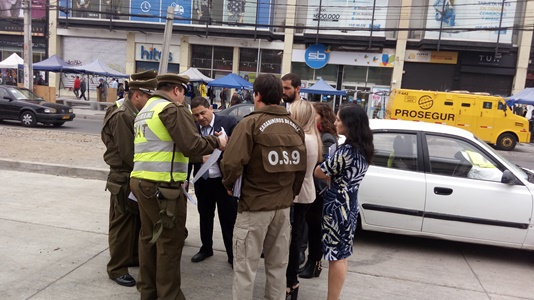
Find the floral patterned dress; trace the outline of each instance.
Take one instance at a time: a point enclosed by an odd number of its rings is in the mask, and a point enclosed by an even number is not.
[[[320,165],[323,172],[331,178],[331,185],[323,194],[324,202],[322,216],[322,246],[324,255],[326,260],[340,260],[349,257],[353,251],[352,247],[357,220],[358,210],[358,204],[357,197],[359,186],[365,175],[369,166],[365,158],[359,150],[348,144],[344,144],[330,157]]]

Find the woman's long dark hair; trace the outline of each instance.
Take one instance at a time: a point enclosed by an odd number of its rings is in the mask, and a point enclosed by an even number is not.
[[[320,115],[322,120],[320,124],[320,131],[323,133],[328,133],[332,134],[335,138],[339,138],[334,124],[336,117],[331,105],[324,103],[315,102],[313,103],[316,113]]]
[[[366,113],[359,105],[353,104],[349,104],[341,107],[339,111],[339,118],[346,128],[348,132],[345,143],[349,144],[363,152],[363,154],[369,164],[371,164],[374,153],[373,135],[369,125],[369,120]]]

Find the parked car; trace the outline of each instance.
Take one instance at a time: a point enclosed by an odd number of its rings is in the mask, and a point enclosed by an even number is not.
[[[513,164],[498,154],[489,146],[471,133],[462,129],[444,125],[396,120],[369,120],[374,137],[375,155],[373,162],[360,186],[359,203],[362,229],[427,237],[516,248],[534,249],[534,228],[533,211],[534,175],[532,171]]]
[[[72,121],[75,117],[72,108],[64,105],[48,102],[34,93],[29,89],[12,86],[0,86],[0,121],[5,120],[20,120],[23,126],[33,127],[38,123],[48,124],[57,127],[61,126],[68,121]]]
[[[249,114],[253,111],[254,111],[254,104],[246,103],[241,103],[243,104],[239,104],[231,106],[218,112],[217,114],[222,115],[233,116],[238,122],[242,120],[244,116],[248,115]]]

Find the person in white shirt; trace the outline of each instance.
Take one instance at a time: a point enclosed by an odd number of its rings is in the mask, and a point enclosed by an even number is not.
[[[118,87],[118,82],[116,78],[115,79],[114,77],[110,83],[110,88],[113,88],[117,89]]]

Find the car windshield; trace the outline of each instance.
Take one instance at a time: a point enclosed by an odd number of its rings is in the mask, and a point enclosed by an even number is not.
[[[22,89],[10,88],[9,90],[17,100],[45,100],[43,99],[32,92],[31,91],[26,89]]]
[[[490,151],[496,156],[507,163],[510,168],[511,169],[518,174],[521,174],[522,177],[530,182],[533,182],[531,176],[528,175],[523,168],[511,162],[496,151],[493,150],[493,148],[483,141],[477,137],[475,135],[475,139],[476,139],[480,142],[485,144],[489,147],[487,147],[488,151]]]

